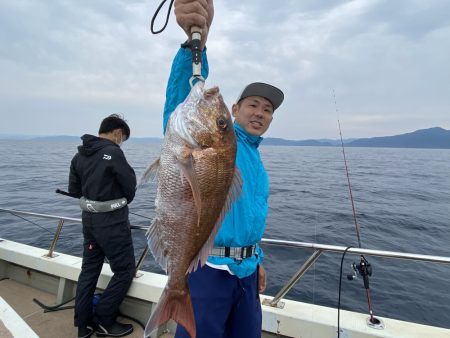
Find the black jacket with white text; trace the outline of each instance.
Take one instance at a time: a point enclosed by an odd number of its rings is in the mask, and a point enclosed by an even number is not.
[[[128,205],[134,199],[136,188],[136,176],[134,171],[127,161],[123,152],[118,145],[109,140],[86,134],[81,137],[83,144],[78,147],[78,152],[73,158],[71,163],[68,189],[70,193],[78,197],[84,197],[90,200],[101,201],[107,201],[124,197],[127,199]],[[126,207],[103,216],[114,216],[115,221],[126,221],[128,218],[128,208]],[[87,216],[87,212],[83,212],[83,218]]]

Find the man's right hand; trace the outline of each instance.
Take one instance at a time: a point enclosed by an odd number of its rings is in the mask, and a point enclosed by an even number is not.
[[[202,49],[205,45],[214,14],[213,0],[176,0],[174,5],[176,18],[179,25],[185,32],[190,40],[191,36],[191,27],[197,26],[201,29],[202,43]]]

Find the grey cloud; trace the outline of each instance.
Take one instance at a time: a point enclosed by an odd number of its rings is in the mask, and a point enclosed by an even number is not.
[[[413,0],[401,0],[395,1],[383,0],[368,13],[364,17],[366,21],[372,24],[383,25],[388,33],[401,35],[406,38],[414,40],[422,38],[431,33],[444,27],[449,27],[450,23],[450,18],[448,14],[450,11],[450,4],[448,1],[436,0],[427,1]]]
[[[448,116],[450,79],[450,69],[447,65],[450,54],[449,2],[436,0],[426,1],[413,0],[315,1],[228,0],[215,2],[216,14],[207,46],[210,65],[209,85],[219,85],[227,103],[232,104],[244,85],[253,81],[267,81],[285,90],[286,98],[267,136],[285,137],[294,139],[336,136],[336,114],[331,93],[335,90],[343,123],[347,128],[346,137],[376,136],[437,125],[450,129]],[[47,118],[59,116],[54,123],[40,126],[42,133],[83,133],[85,123],[92,123],[88,116],[121,111],[136,123],[134,136],[161,136],[161,112],[164,101],[165,84],[174,54],[185,37],[172,14],[167,30],[153,37],[149,31],[150,19],[159,2],[115,0],[77,1],[55,1],[5,1],[0,3],[0,98],[2,102],[0,114],[7,117],[8,123],[1,125],[0,132],[25,130],[20,122],[35,113]],[[161,13],[158,24],[162,24],[165,13]]]

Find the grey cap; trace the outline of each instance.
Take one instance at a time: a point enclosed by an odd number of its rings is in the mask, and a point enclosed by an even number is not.
[[[250,84],[246,86],[236,101],[238,102],[247,97],[252,96],[258,96],[263,97],[270,101],[272,104],[274,111],[280,106],[284,99],[284,95],[282,91],[276,87],[268,84],[259,82],[255,82]]]

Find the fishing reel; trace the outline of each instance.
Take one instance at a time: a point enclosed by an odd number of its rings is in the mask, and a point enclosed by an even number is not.
[[[362,276],[364,281],[364,285],[366,289],[369,289],[369,278],[372,274],[372,269],[371,264],[367,261],[365,257],[361,255],[361,259],[359,263],[360,264],[352,263],[351,265],[352,271],[353,269],[353,274],[346,275],[348,280],[352,280],[357,279],[358,274]]]

